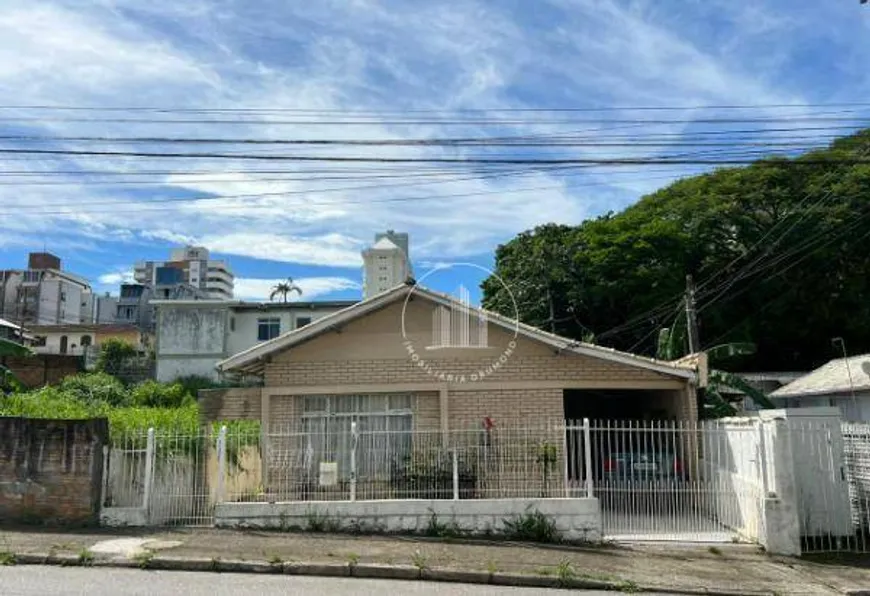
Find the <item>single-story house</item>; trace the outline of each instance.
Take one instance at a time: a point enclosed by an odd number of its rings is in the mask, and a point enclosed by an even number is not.
[[[118,339],[129,343],[141,351],[147,350],[147,338],[140,329],[133,325],[111,324],[75,324],[53,325],[33,325],[27,328],[38,339],[34,347],[35,352],[42,354],[59,354],[82,355],[89,353],[95,353],[96,348],[108,339]]]
[[[833,360],[771,393],[770,398],[780,407],[789,408],[812,407],[838,407],[844,420],[855,421],[870,421],[870,353]]]
[[[450,297],[408,282],[236,354],[216,364],[220,372],[262,376],[261,413],[268,450],[264,484],[287,481],[274,478],[303,468],[302,459],[339,459],[339,476],[347,474],[341,451],[348,444],[352,421],[364,429],[420,432],[432,431],[433,440],[443,433],[520,425],[540,427],[568,419],[697,420],[696,372],[691,365],[655,360],[554,335],[504,316],[469,306]],[[311,432],[319,435],[318,444],[301,447],[290,440]],[[560,449],[564,438],[552,437]]]

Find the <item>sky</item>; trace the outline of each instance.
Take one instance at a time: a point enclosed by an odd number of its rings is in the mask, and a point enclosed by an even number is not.
[[[802,106],[861,102],[870,97],[870,7],[853,0],[654,0],[524,0],[439,2],[428,0],[186,0],[0,1],[0,149],[221,152],[252,155],[299,155],[452,159],[495,155],[492,148],[393,146],[296,147],[212,143],[180,147],[142,138],[379,140],[578,134],[606,140],[622,130],[687,136],[704,125],[695,119],[726,112],[701,106],[768,105],[750,115],[770,118],[822,113]],[[497,246],[525,230],[547,222],[571,224],[625,207],[672,180],[705,170],[698,165],[639,168],[529,169],[493,175],[469,165],[393,165],[228,159],[0,153],[0,269],[25,266],[27,252],[45,249],[62,257],[65,268],[89,279],[96,290],[116,292],[136,261],[168,259],[170,248],[187,242],[205,246],[234,269],[238,299],[265,299],[277,280],[293,276],[307,300],[359,298],[361,291],[361,250],[386,228],[408,232],[415,274],[420,278],[439,265],[467,263],[426,277],[436,289],[452,292],[461,283],[476,293]],[[512,157],[649,156],[658,149],[577,147],[509,150]],[[679,107],[678,122],[625,124],[626,120],[651,117],[640,107]],[[611,110],[587,114],[525,111],[563,108]],[[496,114],[499,122],[476,122]]]

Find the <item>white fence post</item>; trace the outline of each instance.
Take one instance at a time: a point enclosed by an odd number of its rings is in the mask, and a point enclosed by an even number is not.
[[[584,449],[585,481],[586,489],[586,494],[587,498],[593,498],[594,494],[593,486],[592,467],[591,433],[589,418],[583,418]]]
[[[767,459],[768,455],[766,447],[765,436],[765,422],[762,420],[758,420],[757,424],[758,430],[758,453],[760,467],[759,472],[761,476],[762,499],[767,498],[770,494],[768,475],[768,464]]]
[[[225,486],[226,482],[227,463],[226,459],[227,455],[227,427],[223,424],[220,429],[217,441],[217,454],[218,458],[217,475],[217,482],[215,500],[216,503],[222,503],[225,499]]]
[[[153,477],[155,457],[155,432],[153,426],[147,430],[146,454],[145,459],[144,482],[144,488],[142,505],[144,510],[146,519],[150,519],[149,513],[151,496],[153,485]]]
[[[101,493],[100,508],[106,507],[109,494],[109,460],[111,452],[109,445],[103,445],[103,458],[102,481]]]
[[[563,478],[565,494],[566,498],[570,497],[569,474],[569,451],[567,437],[570,427],[569,423],[566,421],[562,435],[563,451]]]
[[[353,421],[351,424],[351,441],[350,464],[350,501],[356,501],[357,477],[357,464],[356,460],[358,437],[358,431],[357,422]]]
[[[459,500],[459,479],[458,456],[458,451],[455,447],[452,451],[452,475],[453,497],[454,502]]]

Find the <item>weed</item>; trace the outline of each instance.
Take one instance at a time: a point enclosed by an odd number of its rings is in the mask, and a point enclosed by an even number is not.
[[[220,565],[220,559],[216,557],[215,557],[211,559],[210,564],[210,570],[213,571],[219,571]]]
[[[93,564],[94,559],[94,555],[91,551],[84,547],[78,554],[78,560],[79,564],[85,566],[89,566]]]
[[[412,564],[416,567],[421,570],[426,569],[427,565],[427,561],[425,556],[416,549],[412,555]]]
[[[0,551],[0,566],[10,566],[16,564],[16,556],[13,552],[7,551]]]
[[[359,562],[360,556],[356,553],[349,553],[347,556],[349,565],[352,567],[356,566]]]
[[[561,537],[554,520],[538,510],[534,510],[511,518],[507,518],[503,520],[505,536],[510,539],[520,541],[547,543],[559,542]]]
[[[487,569],[488,573],[493,574],[499,571],[497,564],[493,561],[488,559],[487,564]]]
[[[440,522],[436,514],[432,511],[426,528],[423,533],[427,536],[443,538],[455,538],[461,535],[462,531],[455,522],[447,523]]]
[[[708,549],[709,552],[714,555],[721,556],[722,552],[718,547],[714,546],[710,546]]]
[[[549,576],[553,575],[553,570],[549,568],[545,567],[540,567],[535,570],[535,574],[541,576]]]
[[[145,550],[134,555],[133,559],[134,561],[140,569],[148,569],[154,556],[153,551]]]
[[[318,513],[317,511],[309,510],[306,515],[306,522],[307,524],[306,529],[311,532],[323,532],[330,528],[334,527],[334,520],[329,520],[328,516]]]
[[[269,564],[275,566],[281,565],[283,562],[282,558],[276,554],[271,556],[270,556],[268,560]]]
[[[569,561],[563,559],[556,568],[556,575],[561,586],[567,586],[576,576],[576,575]]]
[[[339,520],[335,518],[327,518],[324,524],[324,528],[327,533],[337,533],[341,531],[341,524]]]
[[[624,593],[637,593],[641,592],[641,588],[634,582],[630,580],[623,580],[617,584],[616,589]]]

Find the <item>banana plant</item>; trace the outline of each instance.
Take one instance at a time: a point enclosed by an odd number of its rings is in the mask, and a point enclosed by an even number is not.
[[[738,375],[722,370],[711,368],[708,372],[708,384],[705,391],[704,413],[706,417],[715,418],[730,416],[737,413],[737,409],[723,395],[726,388],[741,392],[749,397],[762,409],[770,409],[776,407],[764,392],[758,390]],[[673,327],[661,329],[658,339],[657,358],[665,360],[674,360],[686,354],[685,344],[686,328],[679,318]],[[706,350],[709,365],[738,356],[755,354],[756,345],[746,342],[717,345]]]
[[[15,391],[26,389],[22,383],[6,365],[0,362],[0,392]],[[0,338],[0,357],[10,356],[17,357],[28,356],[33,355],[33,351],[29,348],[21,344],[6,339]]]

